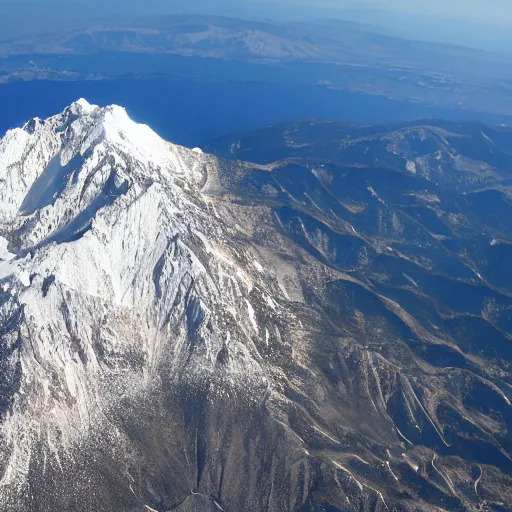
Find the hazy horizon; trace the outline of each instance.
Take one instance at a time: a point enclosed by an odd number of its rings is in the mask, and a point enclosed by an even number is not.
[[[0,0],[0,33],[5,37],[14,37],[18,35],[48,30],[65,23],[73,24],[120,15],[195,13],[215,14],[241,17],[274,19],[280,21],[302,21],[327,17],[368,24],[383,28],[399,36],[411,39],[463,45],[493,51],[508,52],[512,41],[512,2],[501,0],[433,0],[427,2],[416,0],[372,0],[356,2],[352,0],[321,0],[317,3],[310,0],[267,0],[260,2],[249,0],[219,0],[214,2],[205,0],[189,0],[185,3],[174,0],[127,0],[122,2],[118,0],[105,1],[93,0]]]
[[[508,0],[441,0],[430,0],[426,2],[422,0],[364,0],[360,1],[350,0],[265,0],[259,3],[252,0],[216,0],[190,0],[185,3],[175,0],[148,0],[143,2],[139,0],[113,0],[100,2],[99,0],[0,0],[0,4],[20,5],[25,4],[55,4],[100,6],[104,9],[135,10],[144,10],[157,8],[158,10],[185,11],[195,8],[210,12],[216,9],[224,10],[226,6],[243,10],[245,5],[251,9],[260,8],[263,13],[272,6],[296,9],[300,7],[305,8],[358,11],[386,11],[400,13],[428,15],[435,18],[446,18],[477,21],[481,22],[490,21],[500,24],[512,25],[512,3]]]

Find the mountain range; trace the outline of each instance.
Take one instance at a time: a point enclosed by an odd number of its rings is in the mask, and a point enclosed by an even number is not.
[[[512,87],[511,57],[504,53],[492,53],[467,47],[423,42],[402,38],[371,26],[334,20],[312,20],[308,22],[277,22],[266,20],[251,20],[197,14],[165,16],[107,16],[94,22],[84,20],[80,23],[65,23],[45,32],[38,28],[13,35],[0,29],[0,83],[35,80],[58,81],[102,80],[128,77],[147,80],[165,77],[242,82],[269,82],[306,83],[327,88],[364,93],[428,105],[475,111],[474,118],[483,120],[482,113],[511,115],[510,91]]]
[[[309,22],[276,22],[268,20],[249,20],[219,16],[194,14],[190,15],[122,17],[110,17],[96,23],[85,22],[79,27],[63,27],[47,32],[32,31],[29,35],[0,37],[0,55],[80,55],[110,52],[136,52],[230,59],[240,59],[267,62],[284,62],[291,61],[324,63],[386,69],[407,75],[411,72],[424,72],[424,80],[434,79],[448,86],[453,82],[477,80],[484,83],[499,79],[509,85],[512,76],[509,70],[510,57],[505,54],[498,54],[461,46],[431,43],[405,39],[375,27],[346,21],[322,19]],[[474,72],[477,65],[480,73]]]
[[[219,139],[204,148],[187,149],[165,141],[148,127],[133,122],[121,106],[97,107],[81,99],[50,119],[33,118],[0,139],[0,509],[20,512],[275,511],[374,511],[507,510],[512,500],[512,356],[512,223],[510,129],[430,121],[375,127],[310,120],[296,121]]]

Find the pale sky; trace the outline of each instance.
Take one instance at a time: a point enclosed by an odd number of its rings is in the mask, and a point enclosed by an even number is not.
[[[141,9],[149,5],[169,6],[173,10],[174,5],[186,7],[189,3],[200,9],[202,7],[209,12],[213,11],[217,5],[221,11],[224,6],[231,4],[242,10],[244,5],[251,6],[251,11],[259,4],[262,10],[265,11],[265,4],[277,6],[282,5],[299,4],[305,7],[312,8],[340,10],[346,9],[357,10],[373,10],[377,9],[412,14],[424,14],[434,17],[445,17],[504,22],[512,22],[512,0],[259,0],[190,0],[186,1],[180,0],[69,0],[0,0],[0,5],[29,3],[48,4],[62,3],[71,4],[85,4],[109,7],[115,5],[121,7],[124,3],[133,6],[139,4]]]
[[[284,3],[308,5],[317,5],[338,9],[368,10],[377,9],[413,14],[424,14],[434,17],[468,19],[477,21],[482,20],[512,23],[512,0],[363,0],[359,1],[349,0],[276,0]]]
[[[319,7],[361,9],[372,9],[376,8],[417,14],[422,13],[441,16],[463,16],[475,18],[483,16],[500,20],[504,16],[512,20],[512,0],[506,0],[262,0],[258,3],[253,0],[239,0],[230,2],[225,0],[196,0],[191,3],[197,5],[202,4],[210,10],[217,4],[224,5],[230,3],[241,5],[246,4],[299,4]],[[97,0],[0,0],[0,4],[33,3],[43,3],[54,4],[58,2],[71,4],[76,3],[100,4],[104,5],[113,4],[123,4],[122,0],[105,0],[101,2]],[[187,2],[172,0],[128,0],[129,5],[139,3],[141,7],[148,4],[186,4]]]

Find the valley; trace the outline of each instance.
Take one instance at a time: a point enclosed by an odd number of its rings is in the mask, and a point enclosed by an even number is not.
[[[0,139],[0,219],[1,408],[0,506],[22,512],[79,511],[299,510],[303,511],[466,510],[506,510],[511,488],[511,402],[512,278],[507,263],[512,242],[510,129],[437,121],[374,127],[314,120],[295,121],[214,140],[200,152],[166,142],[147,126],[135,123],[120,106],[100,108],[81,99],[49,119],[32,119]]]

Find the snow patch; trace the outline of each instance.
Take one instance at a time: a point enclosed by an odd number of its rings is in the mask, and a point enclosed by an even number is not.
[[[30,274],[25,270],[21,272],[20,272],[18,276],[18,277],[20,281],[25,287],[29,287],[31,283],[30,276]]]
[[[269,296],[268,295],[264,298],[266,298],[267,305],[273,310],[275,311],[277,307],[277,305],[273,299]]]
[[[264,271],[264,269],[262,265],[256,260],[254,260],[253,263],[254,267],[260,272],[263,273]]]
[[[8,261],[12,260],[15,256],[15,255],[9,252],[8,249],[8,240],[1,236],[0,237],[0,261]]]
[[[256,332],[260,332],[259,331],[258,325],[256,319],[255,312],[250,302],[246,299],[245,299],[248,309],[249,319],[253,327]]]

